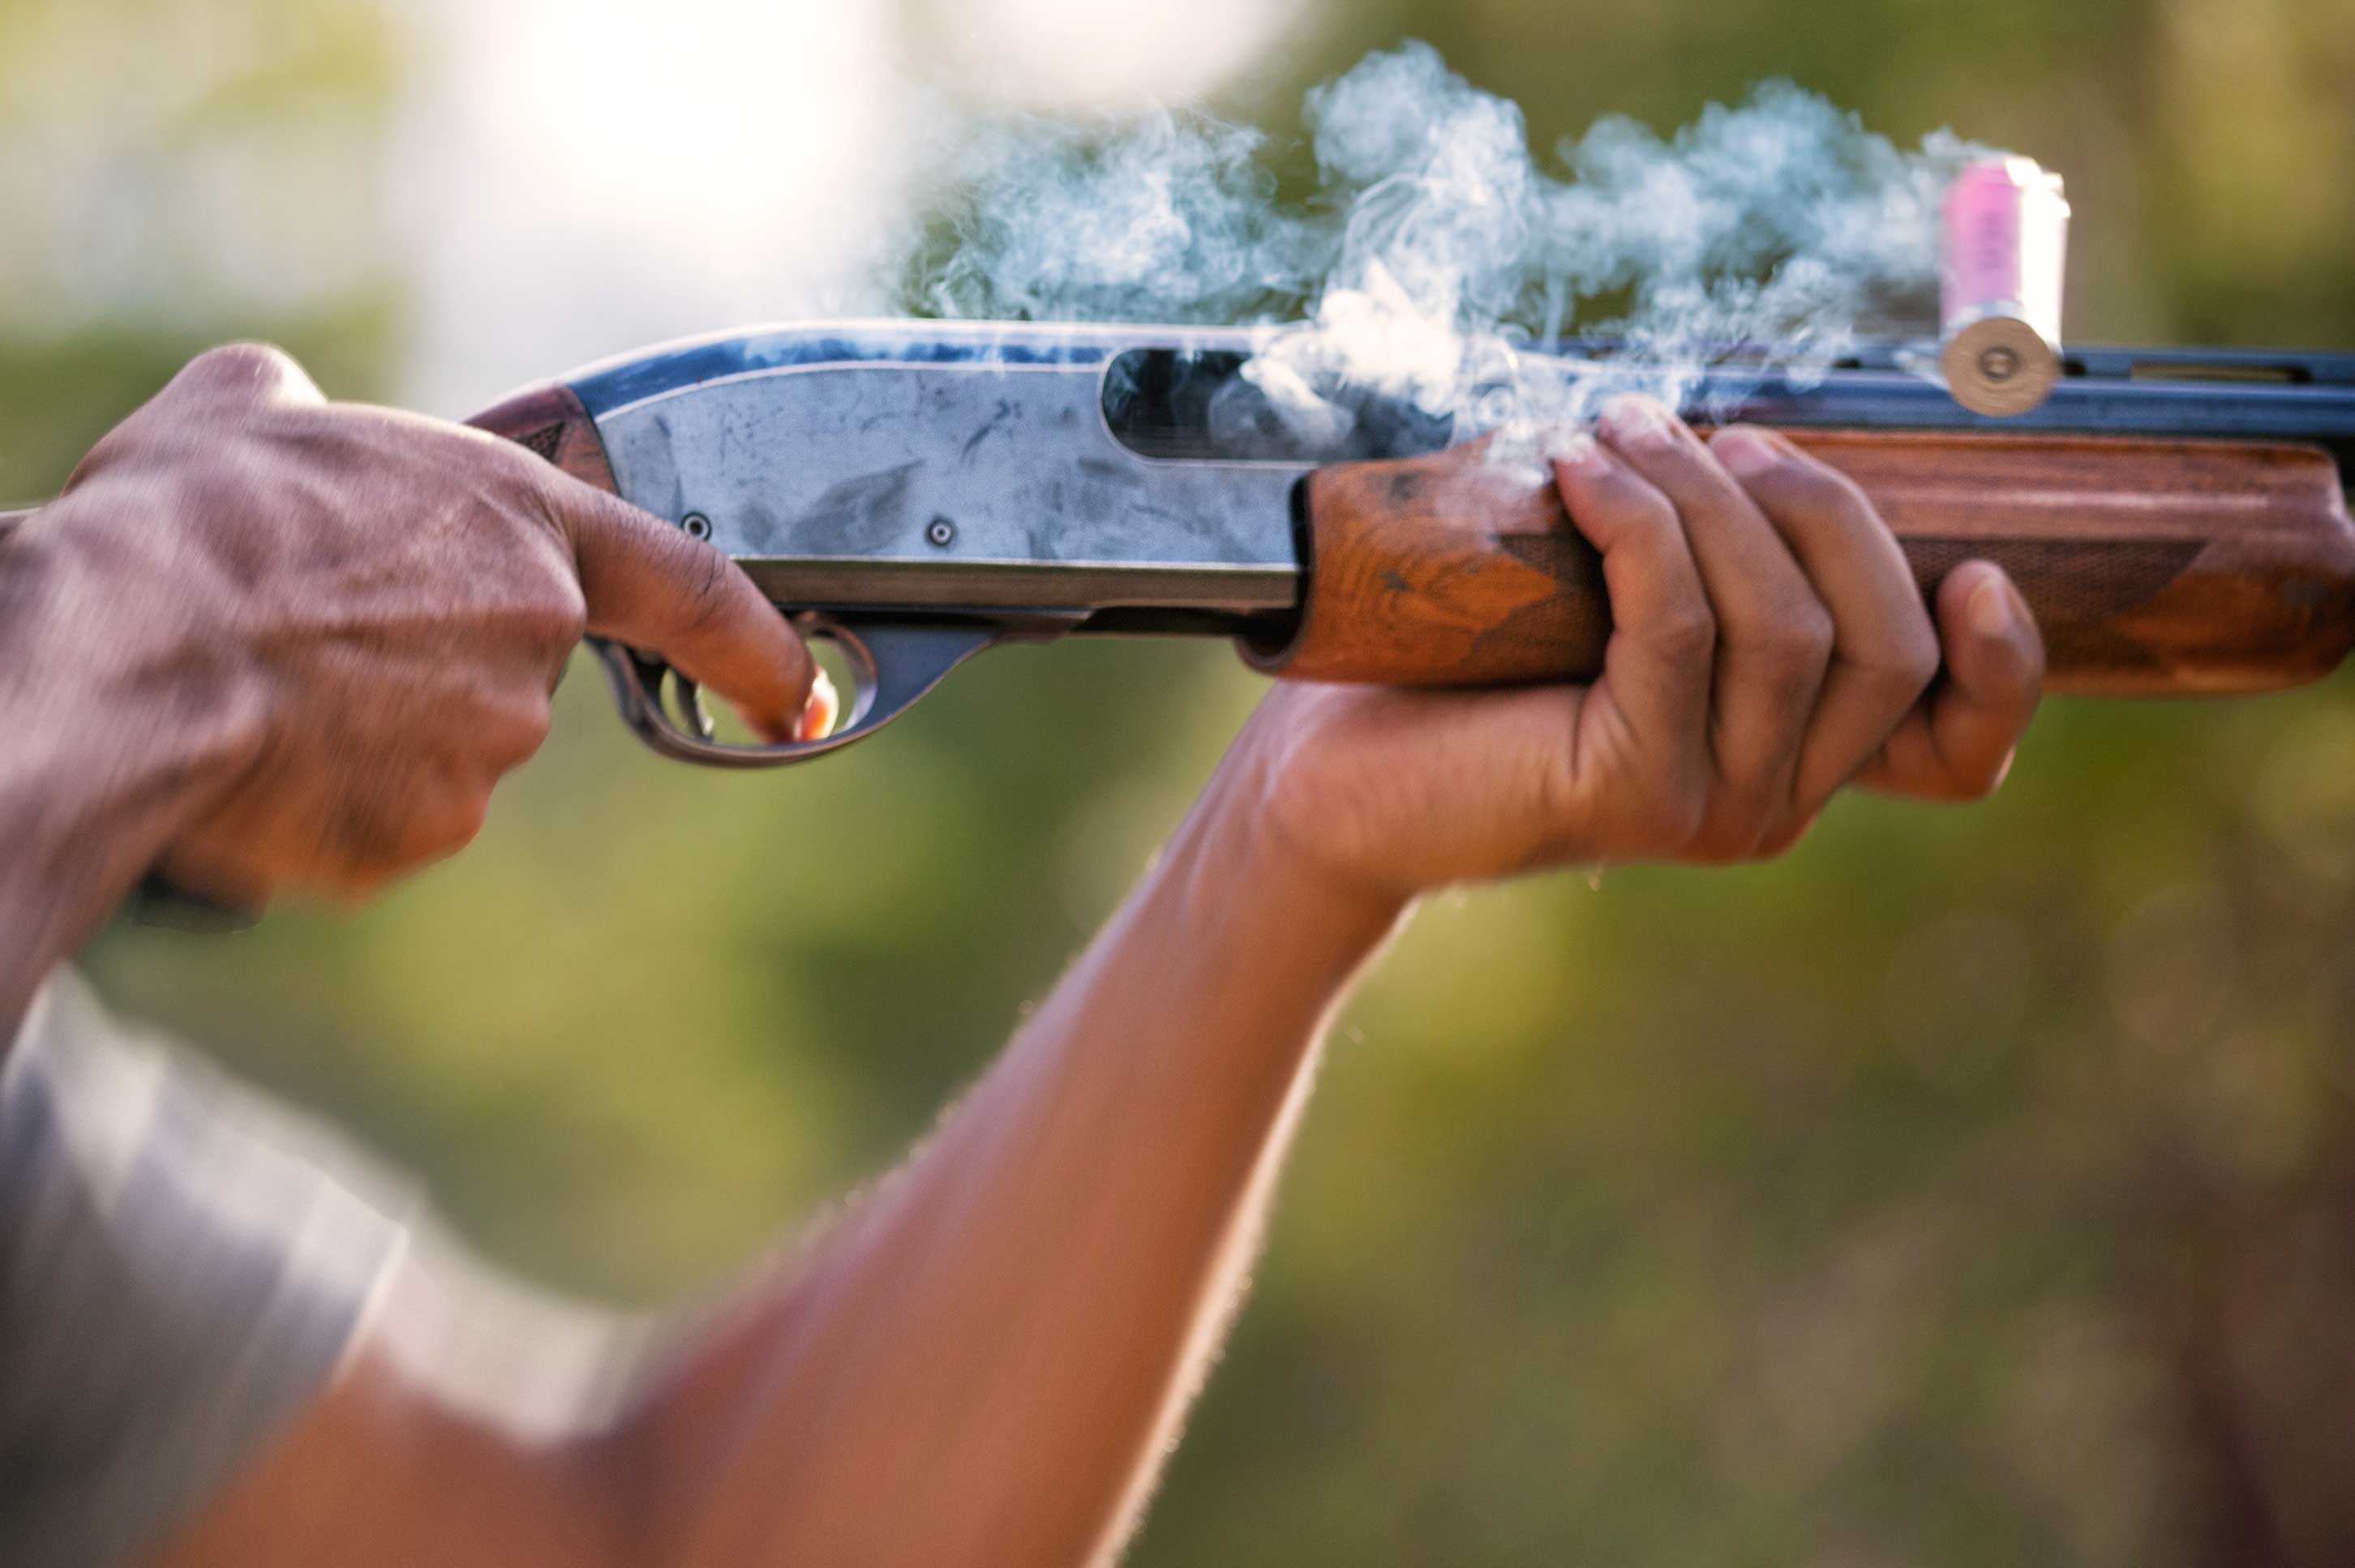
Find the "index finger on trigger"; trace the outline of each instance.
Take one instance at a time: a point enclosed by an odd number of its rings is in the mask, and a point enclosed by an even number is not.
[[[774,742],[796,737],[818,669],[808,649],[781,612],[764,598],[738,567],[718,549],[591,485],[565,480],[556,507],[571,546],[585,604],[587,631],[660,656],[683,675],[729,699],[754,728]]]

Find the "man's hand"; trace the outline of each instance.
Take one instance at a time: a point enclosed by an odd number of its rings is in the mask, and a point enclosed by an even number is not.
[[[211,750],[227,760],[181,808],[162,854],[165,872],[190,890],[250,905],[287,888],[352,897],[463,846],[479,828],[492,785],[542,742],[553,685],[584,630],[648,649],[731,700],[771,737],[824,727],[830,695],[811,700],[815,664],[790,627],[721,554],[500,440],[391,410],[329,404],[295,364],[277,350],[241,344],[205,354],[89,455],[59,499],[24,524],[18,544],[40,554],[54,667],[84,666],[101,685],[81,697],[87,724],[107,726],[115,714],[200,715],[226,739]]]
[[[1777,853],[1796,842],[1844,784],[1936,800],[1976,799],[1998,785],[2039,699],[2042,645],[2023,600],[1991,562],[1966,564],[1939,587],[1934,626],[1896,543],[1867,498],[1844,477],[1763,429],[1729,428],[1706,445],[1657,402],[1624,397],[1608,408],[1597,440],[1554,465],[1568,513],[1602,556],[1616,623],[1602,679],[1592,684],[1468,694],[1298,685],[1273,692],[1241,741],[1238,759],[1258,763],[1263,794],[1253,804],[1279,838],[1337,886],[1382,899],[1553,865],[1653,859],[1721,863]]]

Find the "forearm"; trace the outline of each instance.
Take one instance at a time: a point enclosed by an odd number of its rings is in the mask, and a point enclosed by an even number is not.
[[[234,762],[240,744],[224,716],[189,701],[179,658],[132,656],[127,639],[147,630],[142,606],[107,604],[102,588],[70,569],[37,513],[0,514],[0,733],[8,738],[0,747],[0,1051],[5,1051],[43,977],[81,945],[152,865],[207,786]]]
[[[650,1413],[652,1504],[643,1518],[685,1562],[1074,1562],[1106,1542],[1146,1483],[1196,1369],[1216,1340],[1325,1016],[1397,912],[1340,900],[1276,861],[1249,832],[1251,769],[1236,763],[1223,772],[1156,869],[999,1061],[915,1159],[857,1207],[774,1294],[715,1338]]]

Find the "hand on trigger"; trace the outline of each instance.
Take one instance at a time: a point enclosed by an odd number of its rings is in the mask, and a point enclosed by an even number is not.
[[[535,750],[548,731],[551,688],[584,631],[648,649],[733,703],[771,737],[823,730],[832,702],[792,627],[719,552],[499,439],[392,410],[328,403],[291,358],[272,349],[240,344],[207,353],[91,451],[61,496],[25,525],[56,571],[51,600],[83,645],[103,649],[95,678],[120,687],[170,685],[174,711],[203,717],[232,736],[220,775],[179,807],[162,870],[190,892],[251,906],[285,888],[353,897],[464,845],[478,831],[493,783]]]

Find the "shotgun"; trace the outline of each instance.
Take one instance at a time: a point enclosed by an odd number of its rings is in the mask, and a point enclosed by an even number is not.
[[[718,546],[808,635],[837,643],[857,683],[834,734],[814,742],[739,746],[719,740],[694,685],[636,650],[597,644],[626,723],[661,755],[723,768],[787,764],[858,741],[897,717],[968,656],[999,642],[1100,634],[1206,634],[1233,639],[1251,665],[1276,677],[1427,686],[1592,679],[1611,623],[1597,556],[1572,527],[1551,485],[1488,461],[1446,420],[1395,399],[1356,397],[1345,435],[1303,435],[1244,371],[1263,335],[1250,329],[900,321],[787,325],[688,340],[608,361],[507,398],[471,421]],[[1687,408],[1773,426],[1859,483],[1892,526],[1924,592],[1964,559],[1989,557],[2008,569],[2041,622],[2054,692],[2117,696],[2264,692],[2323,677],[2355,646],[2355,541],[2346,495],[2355,478],[2355,355],[2075,349],[2044,404],[2010,418],[1975,415],[1907,367],[1903,344],[1866,348],[1803,383],[1734,353],[1691,378]],[[1646,373],[1605,342],[1549,344],[1603,386]]]

